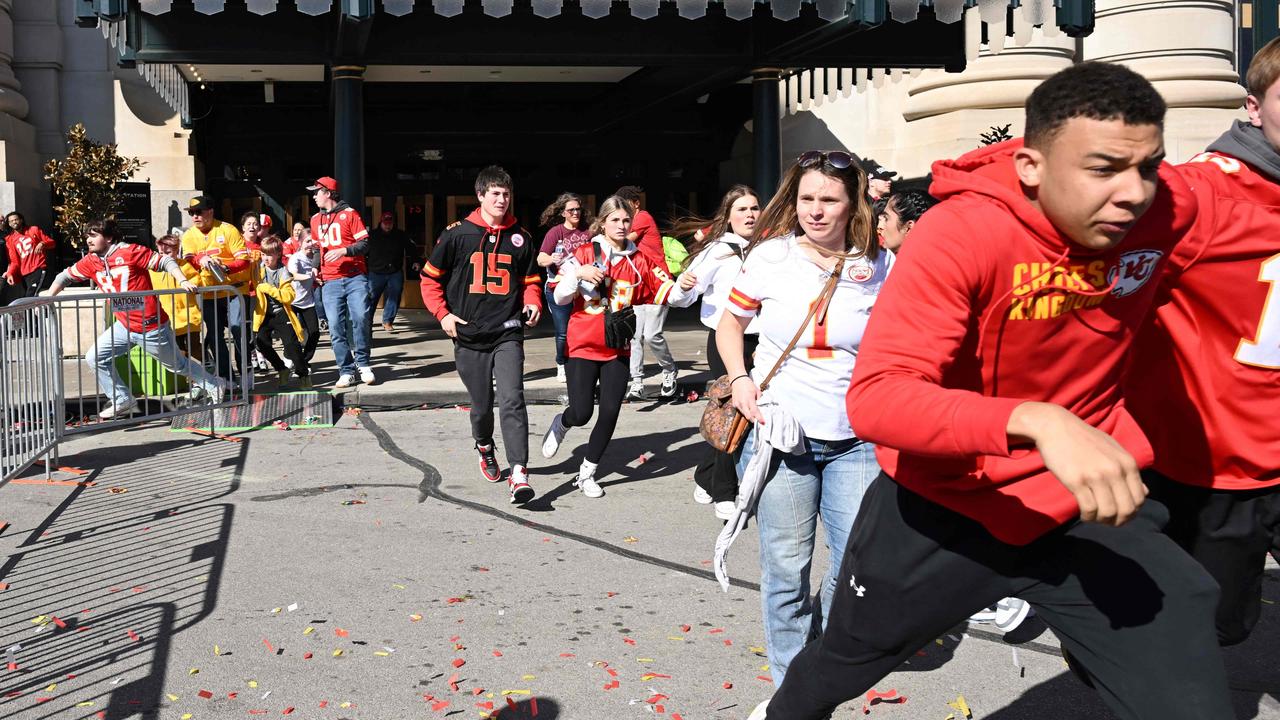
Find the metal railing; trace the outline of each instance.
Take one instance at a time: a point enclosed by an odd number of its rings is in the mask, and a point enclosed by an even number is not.
[[[28,299],[0,309],[0,402],[5,422],[0,432],[0,485],[24,471],[43,456],[48,466],[56,464],[57,442],[63,437],[244,404],[251,388],[249,321],[252,310],[231,286],[211,286],[189,293],[179,288],[121,293],[72,294]],[[214,432],[217,413],[209,412],[209,432]]]

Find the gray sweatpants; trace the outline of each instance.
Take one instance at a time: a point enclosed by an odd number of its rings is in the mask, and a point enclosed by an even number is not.
[[[476,351],[455,344],[455,366],[471,399],[470,418],[473,436],[477,444],[488,445],[493,443],[494,419],[493,407],[495,379],[500,420],[506,458],[509,465],[528,465],[528,419],[523,386],[523,370],[524,354],[522,340],[514,339],[500,343],[492,351]]]
[[[677,367],[663,333],[663,328],[669,307],[665,305],[639,305],[634,307],[636,318],[636,330],[631,347],[630,362],[630,373],[633,383],[643,380],[644,356],[644,347],[646,339],[663,371],[675,371]]]

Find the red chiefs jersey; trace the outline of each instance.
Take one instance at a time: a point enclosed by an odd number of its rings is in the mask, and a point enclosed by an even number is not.
[[[91,281],[105,293],[115,293],[149,291],[154,289],[148,271],[160,269],[163,256],[143,246],[129,243],[118,243],[110,246],[104,255],[90,253],[69,268],[68,272],[73,279]],[[144,332],[153,330],[169,321],[155,295],[145,297],[113,299],[111,303],[115,318],[133,332]]]
[[[358,212],[342,202],[330,212],[317,212],[311,219],[311,235],[319,241],[321,253],[321,279],[326,281],[365,274],[366,264],[363,254],[347,256],[334,263],[325,262],[323,258],[330,250],[349,247],[367,240],[368,232]]]
[[[568,356],[607,362],[620,356],[629,357],[630,348],[616,349],[608,347],[605,342],[604,321],[606,299],[615,313],[629,306],[665,303],[674,283],[664,267],[655,265],[651,260],[634,249],[628,256],[616,251],[609,257],[606,275],[598,286],[600,298],[587,300],[580,292],[575,296],[567,332]],[[572,255],[580,265],[591,265],[596,261],[593,254],[594,242],[580,246]]]
[[[13,231],[4,239],[10,263],[6,274],[15,277],[32,273],[47,267],[46,253],[53,250],[55,241],[36,226],[28,226],[22,231]],[[43,247],[45,252],[36,251],[38,247]]]
[[[1280,406],[1280,185],[1237,158],[1217,153],[1203,153],[1177,169],[1196,192],[1200,206],[1199,218],[1190,236],[1175,249],[1156,313],[1139,337],[1127,387],[1128,405],[1153,444],[1156,470],[1181,483],[1227,490],[1243,490],[1280,485],[1280,424],[1275,415]]]

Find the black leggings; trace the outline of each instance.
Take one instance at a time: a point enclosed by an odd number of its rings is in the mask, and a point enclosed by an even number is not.
[[[694,476],[695,483],[710,495],[713,502],[736,500],[738,488],[738,478],[736,468],[736,458],[738,453],[732,454],[724,453],[707,444],[702,460],[695,469]],[[726,369],[717,347],[715,330],[709,330],[706,349],[708,365],[713,378],[718,378],[726,373]],[[746,334],[744,338],[744,359],[746,371],[750,372],[754,365],[754,353],[758,343],[758,334]]]
[[[566,365],[569,405],[562,415],[562,422],[567,427],[582,427],[590,421],[596,404],[594,391],[599,383],[599,418],[590,435],[585,460],[598,465],[611,440],[616,427],[630,374],[629,358],[621,357],[606,361],[599,361],[570,357]]]

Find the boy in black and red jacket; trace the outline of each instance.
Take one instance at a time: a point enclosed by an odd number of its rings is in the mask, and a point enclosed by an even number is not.
[[[510,210],[512,199],[512,179],[501,167],[490,166],[479,173],[474,187],[481,206],[468,217],[445,228],[421,274],[421,290],[424,303],[455,343],[455,366],[471,398],[470,418],[482,475],[490,483],[503,479],[496,457],[493,440],[495,379],[505,451],[510,468],[508,483],[512,503],[526,503],[535,496],[528,482],[528,419],[523,390],[523,324],[535,326],[540,316],[541,278],[536,261],[538,248],[530,233],[518,225]]]

